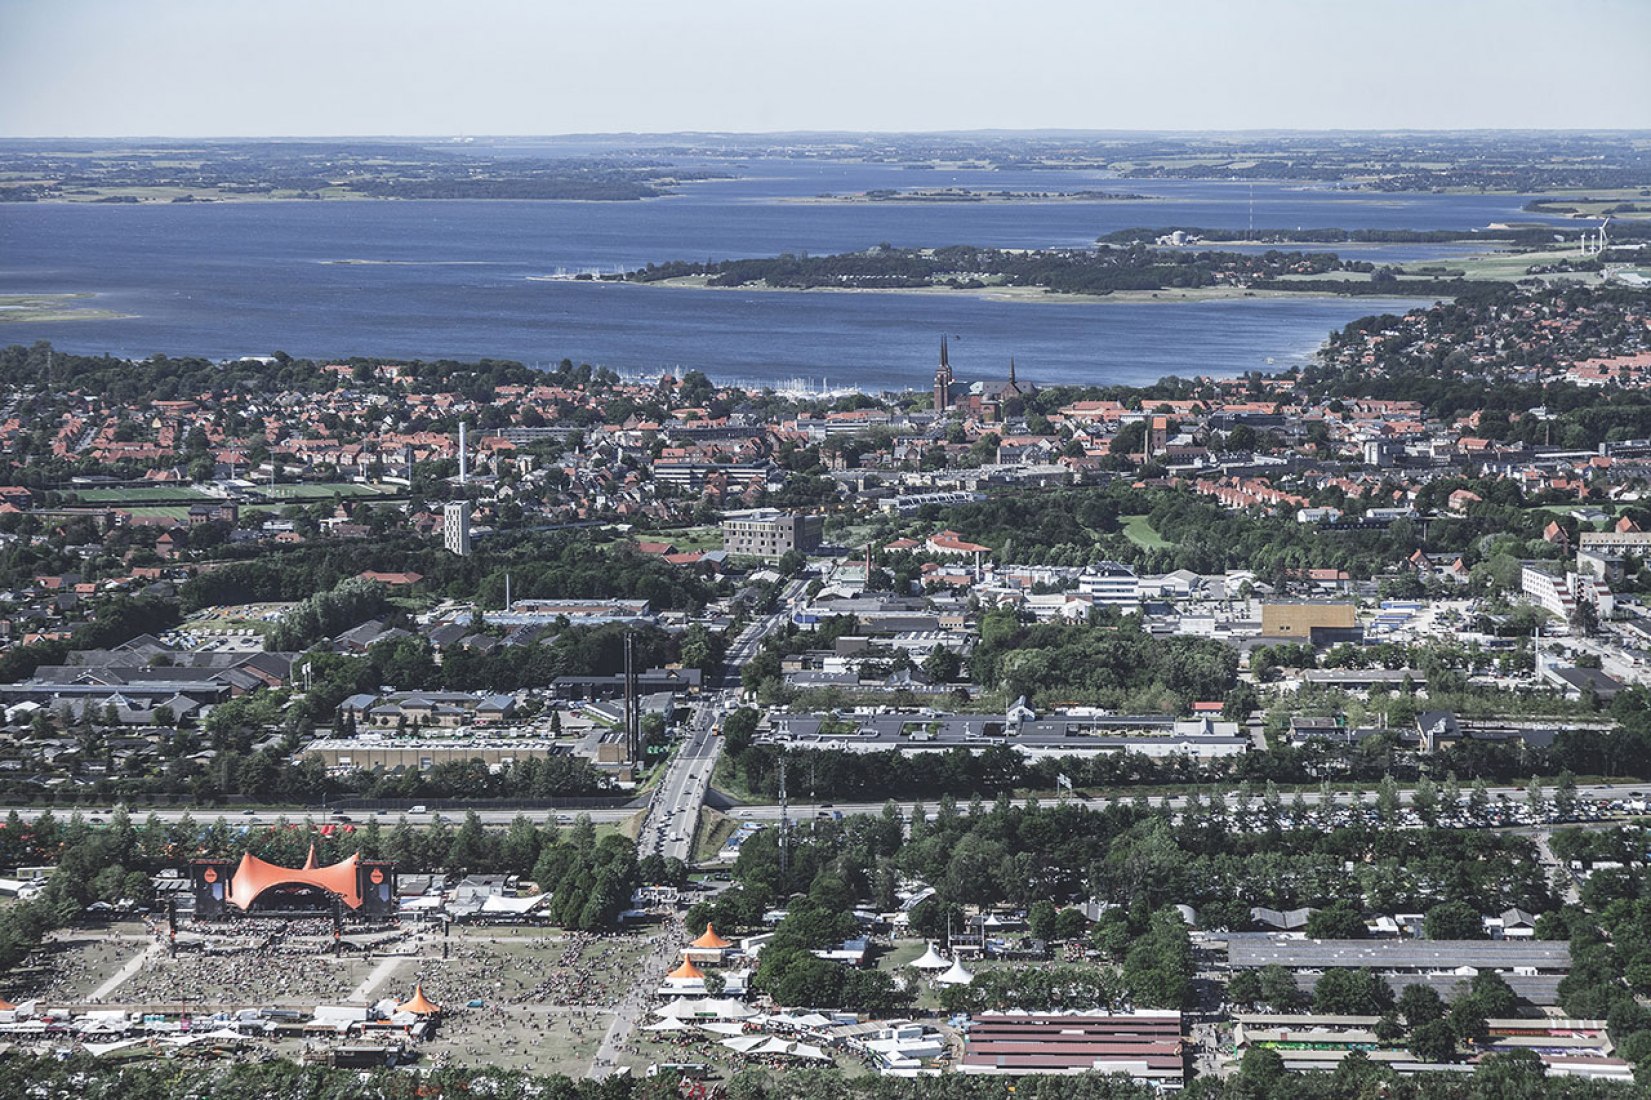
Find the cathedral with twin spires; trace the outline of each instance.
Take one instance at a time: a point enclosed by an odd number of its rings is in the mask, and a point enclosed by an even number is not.
[[[1010,359],[1007,381],[1000,383],[972,382],[962,394],[954,393],[956,379],[950,364],[947,338],[942,335],[939,359],[934,378],[933,399],[934,412],[942,415],[953,409],[983,421],[1001,422],[1005,417],[1020,414],[1026,396],[1037,391],[1031,383],[1023,386],[1017,382],[1015,361]]]

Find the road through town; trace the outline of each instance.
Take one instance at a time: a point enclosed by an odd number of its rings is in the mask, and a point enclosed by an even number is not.
[[[696,704],[678,747],[654,790],[638,839],[639,852],[691,861],[695,831],[723,741],[716,731],[725,713],[738,697],[740,670],[759,650],[764,640],[784,625],[804,590],[804,582],[794,581],[785,587],[772,613],[749,624],[729,648],[719,685]],[[620,1005],[593,1059],[589,1076],[601,1078],[615,1071],[618,1058],[641,1020],[651,989],[656,988],[677,958],[681,943],[680,927],[672,917],[654,938],[647,955],[639,963],[640,981]]]

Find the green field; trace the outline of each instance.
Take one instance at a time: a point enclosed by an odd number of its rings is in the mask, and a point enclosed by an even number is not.
[[[158,518],[182,522],[188,520],[189,506],[183,505],[171,506],[140,506],[124,509],[135,518]]]
[[[1146,549],[1155,549],[1166,548],[1172,545],[1153,528],[1147,515],[1133,515],[1124,517],[1124,535],[1139,547]]]
[[[1407,265],[1412,268],[1436,266],[1460,274],[1467,279],[1515,281],[1526,277],[1526,269],[1531,266],[1553,264],[1564,260],[1579,261],[1587,258],[1574,243],[1559,247],[1522,252],[1506,251],[1493,251],[1434,260],[1425,265]],[[1599,277],[1596,273],[1582,272],[1567,273],[1566,278],[1588,282],[1597,282]],[[1401,288],[1406,280],[1401,280]]]
[[[214,499],[207,494],[188,486],[142,486],[138,487],[95,489],[71,489],[64,491],[78,503],[122,505],[159,501],[198,500],[203,501]]]
[[[284,501],[303,501],[328,500],[337,497],[384,497],[405,496],[405,489],[395,486],[347,482],[343,483],[318,483],[263,485],[252,487],[251,493],[265,498]]]
[[[720,527],[710,526],[663,530],[655,532],[639,532],[635,535],[639,540],[665,542],[675,545],[683,553],[700,551],[717,550],[722,549],[723,539]]]
[[[704,807],[701,812],[697,824],[692,850],[692,860],[697,863],[711,861],[719,854],[728,839],[740,825],[738,821],[710,807]]]

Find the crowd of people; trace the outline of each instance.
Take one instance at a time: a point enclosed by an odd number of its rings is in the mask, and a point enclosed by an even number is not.
[[[136,960],[135,970],[104,998],[113,1005],[190,1006],[199,1010],[264,1006],[311,1008],[316,1004],[343,1003],[370,985],[368,1000],[403,1000],[417,984],[444,1009],[442,1025],[429,1055],[436,1063],[486,1052],[498,1064],[531,1067],[555,1050],[571,1072],[595,1060],[598,1072],[658,1060],[699,1061],[730,1068],[747,1061],[700,1032],[656,1034],[638,1030],[652,1021],[666,973],[678,963],[685,932],[675,919],[642,934],[567,933],[413,925],[346,929],[346,937],[370,939],[364,951],[359,942],[335,958],[334,926],[327,917],[297,917],[254,922],[182,922],[175,943],[163,918],[146,921],[142,935],[116,930],[99,937],[47,945],[7,995],[13,1001],[32,997],[61,1004],[90,1003],[92,993]],[[407,961],[379,971],[379,962],[399,957]]]
[[[47,1002],[79,1002],[85,999],[143,946],[142,941],[115,932],[106,937],[88,940],[62,938],[50,940],[27,960],[24,967],[11,976],[16,983],[1,992],[8,1001],[19,1002],[36,999]]]
[[[254,1007],[280,1005],[307,1007],[345,999],[363,974],[357,971],[363,964],[351,959],[337,959],[316,952],[275,954],[258,950],[233,952],[180,952],[174,955],[163,951],[145,958],[141,969],[112,992],[109,1000],[124,1004],[186,1004],[207,1007]]]

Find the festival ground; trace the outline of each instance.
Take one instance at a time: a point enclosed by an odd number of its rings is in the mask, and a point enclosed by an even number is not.
[[[117,1008],[175,1015],[183,1011],[202,1016],[248,1008],[294,1008],[308,1014],[318,1005],[369,1005],[385,998],[404,1000],[417,984],[445,1009],[441,1026],[418,1053],[436,1063],[488,1064],[579,1076],[586,1073],[622,999],[637,985],[640,971],[665,948],[675,956],[676,936],[666,946],[656,938],[671,934],[659,927],[628,935],[594,936],[546,928],[454,927],[447,937],[436,927],[408,926],[407,934],[372,951],[333,957],[329,935],[289,935],[278,949],[250,947],[245,940],[220,937],[168,954],[163,941],[141,922],[60,932],[1,993],[14,1002],[38,1000],[42,1007]],[[656,1053],[634,1042],[622,1045],[618,1063],[643,1070]],[[272,1044],[296,1056],[302,1043]]]

